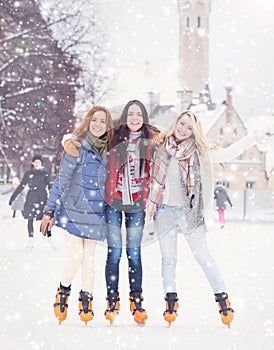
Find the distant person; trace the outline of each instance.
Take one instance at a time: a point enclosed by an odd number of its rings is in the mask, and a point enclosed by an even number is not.
[[[214,192],[214,198],[216,201],[216,209],[218,213],[219,218],[220,228],[224,228],[225,224],[225,219],[224,214],[226,207],[226,203],[228,202],[232,208],[232,203],[229,197],[225,188],[221,183],[222,182],[218,181],[217,180],[216,185]]]
[[[13,201],[11,206],[12,212],[12,217],[15,218],[16,216],[16,211],[18,211],[19,210],[22,214],[23,215],[24,204],[26,199],[26,189],[23,190],[23,191],[19,193],[15,200]],[[12,180],[12,186],[8,189],[2,192],[1,194],[4,195],[8,194],[15,191],[15,189],[19,186],[20,182],[19,178],[17,177],[13,177]]]
[[[23,211],[23,216],[27,221],[28,237],[29,237],[26,249],[31,250],[33,249],[34,229],[33,224],[34,220],[41,220],[43,215],[43,209],[48,197],[48,192],[51,187],[51,180],[50,176],[43,166],[43,160],[41,155],[35,155],[32,160],[31,169],[27,170],[24,175],[19,185],[15,190],[12,195],[9,201],[9,205],[12,205],[20,193],[28,186],[28,190],[25,201]]]
[[[72,156],[67,153],[64,156],[59,173],[44,209],[45,213],[42,220],[40,231],[45,236],[54,224],[65,230],[66,256],[59,259],[63,261],[63,268],[54,306],[54,313],[60,324],[67,316],[68,301],[71,291],[71,285],[78,269],[81,268],[81,289],[79,293],[79,318],[86,323],[92,320],[94,316],[92,306],[95,271],[95,250],[97,241],[105,240],[107,231],[104,195],[104,185],[107,174],[105,164],[113,131],[113,126],[110,112],[104,106],[95,106],[89,110],[79,126],[73,132],[73,137],[80,149],[77,149],[78,157]]]

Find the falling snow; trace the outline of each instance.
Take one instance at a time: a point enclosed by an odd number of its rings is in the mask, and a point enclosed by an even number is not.
[[[235,319],[229,331],[221,322],[217,307],[208,283],[193,258],[181,234],[179,235],[178,274],[179,318],[169,329],[162,317],[165,306],[161,283],[161,259],[157,240],[146,230],[143,249],[143,284],[144,306],[148,314],[147,325],[142,328],[135,326],[129,311],[127,259],[123,250],[120,281],[121,312],[115,325],[110,327],[104,317],[104,311],[106,306],[104,272],[107,250],[106,245],[99,243],[96,252],[96,275],[94,293],[94,319],[87,327],[81,323],[78,316],[78,295],[80,283],[80,273],[75,277],[69,302],[68,319],[59,327],[53,313],[53,305],[56,288],[59,283],[64,253],[64,238],[62,230],[55,227],[51,238],[44,238],[39,232],[39,223],[36,223],[34,251],[26,251],[27,232],[26,223],[19,214],[13,219],[7,195],[0,196],[0,269],[1,283],[0,296],[1,328],[0,349],[38,350],[135,349],[170,349],[255,350],[259,349],[272,350],[274,342],[274,285],[273,281],[274,269],[273,247],[274,195],[269,192],[260,196],[251,191],[247,194],[248,204],[247,213],[243,212],[242,194],[236,191],[232,195],[234,208],[227,211],[227,226],[221,231],[216,222],[210,222],[208,235],[209,245],[226,281],[227,290],[235,312]],[[110,2],[97,0],[105,20],[106,39],[104,48],[109,56],[102,52],[93,54],[98,59],[107,57],[105,69],[98,68],[97,77],[114,77],[112,96],[107,96],[105,103],[108,107],[126,102],[134,97],[147,102],[147,92],[154,89],[161,92],[161,103],[173,103],[176,97],[178,62],[178,17],[176,0],[148,1],[115,0]],[[273,128],[274,94],[273,75],[273,25],[274,5],[270,0],[213,0],[210,24],[210,82],[213,99],[224,100],[224,86],[230,79],[234,87],[235,108],[247,123],[248,130],[256,130],[270,120]],[[266,173],[270,174],[274,166],[273,150],[274,137],[260,145],[260,150],[266,151]],[[55,3],[58,9],[64,8],[68,1],[40,0],[46,14],[49,4]],[[54,107],[59,103],[52,94],[44,98]],[[35,93],[35,89],[23,86],[17,93]],[[38,68],[32,78],[35,84],[42,82]],[[7,126],[18,117],[11,109]],[[21,48],[14,48],[16,55],[24,54]],[[30,123],[36,128],[39,120],[33,118]],[[30,105],[26,102],[19,105],[22,110]],[[16,77],[17,72],[10,72],[9,79]],[[15,8],[20,7],[20,1],[14,1]],[[19,144],[12,144],[12,149],[18,150]],[[0,88],[5,87],[6,81],[0,81]],[[93,50],[97,52],[100,48],[94,45]],[[21,120],[26,121],[26,115],[21,115]],[[0,191],[4,190],[6,185],[0,185]],[[37,106],[45,102],[43,97]]]
[[[64,252],[63,231],[55,227],[53,231],[53,237],[49,239],[42,236],[38,231],[39,222],[36,226],[34,250],[29,252],[24,247],[27,240],[27,231],[25,222],[18,213],[15,219],[11,219],[11,210],[7,203],[7,196],[0,196],[0,203],[0,263],[1,286],[0,295],[1,328],[0,347],[5,350],[18,349],[63,349],[84,350],[88,348],[121,350],[125,349],[177,349],[200,350],[202,345],[204,349],[221,350],[256,350],[260,348],[267,350],[273,350],[274,334],[273,314],[274,310],[273,298],[274,292],[273,275],[274,271],[273,254],[274,239],[273,232],[273,221],[268,223],[234,220],[227,213],[227,226],[221,231],[216,222],[209,226],[208,241],[225,279],[232,305],[235,310],[235,318],[229,331],[221,322],[216,304],[208,282],[194,260],[181,234],[179,236],[177,278],[179,301],[179,316],[174,324],[169,329],[162,317],[165,306],[160,274],[160,256],[158,242],[147,236],[142,252],[143,258],[143,284],[144,306],[148,314],[146,326],[142,328],[134,324],[129,310],[127,261],[124,250],[121,263],[120,286],[121,310],[114,326],[110,326],[104,318],[104,310],[106,309],[104,271],[107,249],[103,244],[98,245],[96,251],[96,272],[93,307],[95,318],[86,327],[78,318],[78,295],[80,287],[80,271],[73,281],[67,319],[60,327],[53,313],[53,305],[62,267]],[[52,238],[57,249],[50,244]]]

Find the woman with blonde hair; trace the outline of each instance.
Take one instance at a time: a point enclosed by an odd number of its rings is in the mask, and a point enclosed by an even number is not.
[[[223,323],[229,326],[233,318],[233,310],[230,305],[224,282],[214,259],[211,254],[207,244],[204,211],[210,200],[208,195],[212,186],[212,177],[211,160],[208,152],[211,148],[203,133],[200,123],[191,111],[184,111],[177,119],[172,128],[163,135],[163,142],[156,152],[152,167],[150,201],[147,212],[150,218],[155,218],[156,231],[159,238],[160,248],[162,259],[162,280],[166,303],[166,309],[164,313],[164,319],[170,324],[176,320],[178,305],[178,301],[176,285],[177,241],[178,227],[182,231],[189,245],[196,260],[202,269],[215,294],[215,299],[218,304]]]
[[[176,320],[178,305],[178,300],[176,286],[177,240],[178,227],[182,231],[191,249],[195,259],[202,269],[213,291],[219,310],[222,322],[229,327],[233,319],[233,310],[230,305],[224,282],[214,259],[211,254],[207,244],[205,219],[212,210],[213,206],[213,170],[212,163],[224,163],[232,160],[237,157],[247,149],[261,141],[268,133],[268,129],[247,135],[227,148],[218,148],[205,138],[200,122],[197,117],[192,111],[187,110],[181,113],[170,130],[162,135],[162,141],[156,152],[152,166],[150,197],[147,212],[149,219],[155,218],[155,225],[159,240],[162,259],[162,280],[166,303],[166,309],[164,313],[164,319],[170,323]]]
[[[105,162],[113,134],[113,123],[110,113],[104,106],[94,106],[87,114],[78,128],[74,130],[73,137],[79,141],[78,158],[65,153],[58,176],[54,184],[45,208],[40,230],[45,236],[54,224],[66,231],[67,252],[60,281],[60,285],[57,291],[54,312],[56,317],[60,323],[66,319],[67,314],[68,300],[71,290],[71,284],[78,269],[81,265],[81,289],[79,295],[79,318],[86,323],[93,319],[92,303],[93,297],[94,275],[95,270],[94,260],[96,241],[105,240],[107,230],[106,226],[104,192],[104,186],[107,173]]]

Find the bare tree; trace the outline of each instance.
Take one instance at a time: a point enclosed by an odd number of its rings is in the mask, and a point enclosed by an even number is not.
[[[75,123],[75,117],[73,112],[77,87],[77,81],[80,70],[76,63],[75,57],[62,51],[53,37],[49,25],[41,16],[39,7],[34,0],[24,0],[20,2],[9,1],[2,4],[1,11],[0,46],[0,77],[2,121],[1,134],[1,151],[3,158],[14,164],[22,171],[28,166],[32,155],[38,152],[49,158],[51,164],[58,164],[60,160],[61,149],[60,140],[62,134],[73,127]]]
[[[104,68],[106,45],[95,2],[80,0],[70,2],[58,3],[51,7],[50,0],[45,1],[48,5],[41,14],[41,7],[44,1],[26,0],[19,2],[9,1],[1,3],[0,30],[0,103],[2,107],[0,141],[0,158],[2,152],[2,159],[11,161],[23,171],[29,164],[30,156],[37,152],[41,153],[49,159],[49,163],[56,172],[59,163],[62,151],[60,140],[63,134],[73,129],[76,121],[74,110],[76,102],[80,105],[85,104],[85,110],[95,104],[109,91],[109,80]]]
[[[77,101],[80,110],[84,111],[92,105],[98,104],[105,96],[111,92],[111,78],[106,65],[107,54],[109,51],[109,44],[106,39],[104,28],[105,28],[104,17],[102,11],[102,7],[106,3],[102,0],[72,0],[68,2],[68,0],[59,0],[58,2],[50,0],[40,0],[41,5],[46,4],[46,8],[44,8],[44,14],[48,23],[53,23],[52,28],[55,36],[62,51],[77,56],[81,70],[79,79],[80,87],[77,92]]]

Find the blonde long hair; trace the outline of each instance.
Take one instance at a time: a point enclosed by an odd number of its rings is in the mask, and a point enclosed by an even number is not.
[[[208,139],[204,136],[204,133],[200,122],[197,117],[193,112],[189,110],[185,110],[178,116],[170,129],[166,132],[162,134],[162,144],[165,145],[167,141],[167,140],[174,132],[176,126],[180,119],[185,115],[186,115],[192,120],[193,130],[193,135],[197,149],[200,155],[204,155],[204,153],[209,151],[212,149],[212,145]]]
[[[106,114],[106,121],[107,137],[108,145],[110,146],[112,142],[114,131],[114,126],[111,114],[109,110],[106,107],[102,106],[95,106],[89,110],[79,126],[73,131],[73,135],[79,140],[87,136],[87,132],[88,134],[90,122],[94,114],[98,111],[104,111]]]

